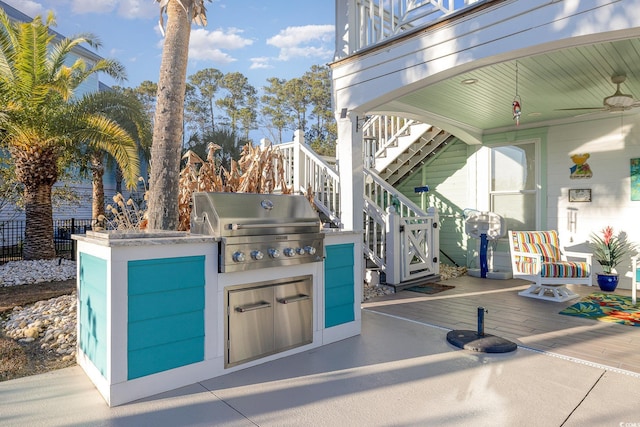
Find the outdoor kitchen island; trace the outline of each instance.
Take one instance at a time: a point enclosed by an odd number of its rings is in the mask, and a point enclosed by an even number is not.
[[[362,292],[362,260],[356,249],[362,240],[360,232],[322,231],[324,238],[324,256],[317,262],[220,273],[219,259],[220,237],[176,232],[90,232],[72,237],[77,241],[78,289],[78,338],[77,361],[111,407],[321,346],[359,334],[361,329],[360,304]],[[229,359],[228,342],[230,311],[255,317],[241,328],[250,331],[239,339],[244,342],[234,361]],[[260,291],[260,304],[239,302],[235,310],[228,308],[229,301],[237,290]],[[251,335],[265,319],[273,319],[273,338]],[[283,321],[301,332],[294,337],[288,333],[278,333],[277,328]],[[300,303],[310,308],[311,317],[306,320],[294,306]],[[263,341],[257,353],[244,354],[244,347],[256,348],[254,340]],[[270,305],[283,307],[264,317]],[[309,324],[310,334],[299,324]]]

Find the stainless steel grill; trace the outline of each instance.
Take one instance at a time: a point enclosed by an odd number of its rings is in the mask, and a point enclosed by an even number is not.
[[[293,195],[238,193],[201,193],[193,194],[193,205],[191,221],[191,233],[211,235],[220,238],[219,257],[219,272],[231,272],[270,267],[293,265],[322,261],[324,246],[324,235],[320,232],[321,222],[317,214],[303,195]]]

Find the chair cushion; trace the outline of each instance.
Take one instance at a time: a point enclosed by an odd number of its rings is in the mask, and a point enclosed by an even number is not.
[[[528,253],[537,254],[542,255],[542,262],[552,262],[560,260],[560,253],[558,248],[548,243],[527,243],[523,242],[521,245],[521,251]]]
[[[512,232],[513,246],[515,251],[519,251],[543,255],[543,261],[553,262],[561,259],[561,255],[559,247],[559,237],[557,231],[552,230],[550,231],[518,231]]]
[[[588,277],[590,272],[588,263],[584,262],[560,261],[555,262],[542,262],[541,267],[541,276],[551,278],[565,278]],[[538,273],[534,271],[534,264],[530,262],[521,262],[517,264],[519,273],[530,274],[536,275]]]

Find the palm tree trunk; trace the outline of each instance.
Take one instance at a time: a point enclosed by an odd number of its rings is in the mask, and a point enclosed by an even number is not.
[[[92,182],[92,224],[97,223],[100,216],[105,214],[105,200],[103,179],[104,171],[104,166],[102,160],[99,155],[93,155],[90,161],[91,162]]]
[[[116,165],[115,170],[115,189],[116,193],[122,193],[123,174],[121,169],[120,166]]]
[[[53,234],[52,204],[51,200],[52,186],[47,184],[41,184],[36,186],[25,186],[24,197],[26,221],[25,226],[25,239],[23,247],[23,259],[27,260],[50,259],[55,258],[56,255]]]
[[[183,136],[183,113],[185,94],[189,39],[192,18],[176,0],[170,0],[167,6],[167,25],[158,85],[156,111],[151,152],[151,168],[148,205],[148,228],[158,230],[177,230],[179,221],[178,204],[180,161]]]
[[[14,160],[16,177],[18,181],[24,185],[25,225],[25,237],[23,247],[23,259],[27,260],[50,259],[55,258],[56,254],[54,242],[52,204],[51,195],[53,186],[57,180],[57,169],[58,149],[54,147],[45,147],[37,141],[33,141],[31,145],[23,149],[11,148],[11,155]]]

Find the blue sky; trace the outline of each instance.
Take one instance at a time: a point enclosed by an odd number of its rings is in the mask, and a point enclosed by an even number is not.
[[[208,23],[206,27],[192,27],[187,76],[203,68],[216,68],[223,72],[240,72],[248,78],[250,83],[259,90],[266,85],[266,78],[273,77],[288,79],[300,76],[313,65],[331,63],[334,51],[335,2],[331,0],[302,1],[298,0],[214,0],[206,3]],[[129,81],[117,84],[134,87],[146,79],[157,82],[162,48],[162,36],[159,30],[159,5],[153,0],[2,0],[8,4],[30,16],[41,15],[45,17],[49,9],[54,11],[57,23],[56,31],[66,36],[89,32],[98,36],[103,43],[97,53],[104,57],[117,59],[125,65]],[[115,84],[104,76],[103,81],[108,84]]]

